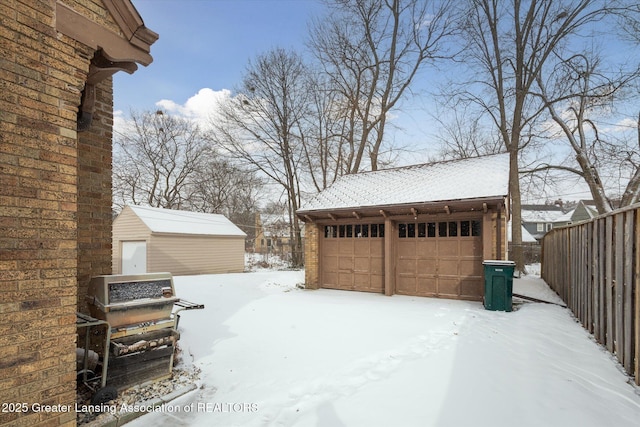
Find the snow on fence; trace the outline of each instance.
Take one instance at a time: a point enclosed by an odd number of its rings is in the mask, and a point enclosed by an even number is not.
[[[542,277],[550,287],[558,293],[586,329],[594,335],[595,339],[615,355],[629,375],[635,376],[635,384],[640,384],[640,203],[596,218],[590,221],[553,229],[544,236],[542,247]]]

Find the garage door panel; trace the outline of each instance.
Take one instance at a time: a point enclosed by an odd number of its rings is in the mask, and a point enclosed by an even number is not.
[[[342,271],[342,270],[346,270],[352,272],[354,269],[354,259],[349,257],[350,258],[344,257],[339,257],[338,260],[338,269]]]
[[[461,240],[459,247],[459,255],[462,257],[468,257],[470,256],[475,257],[479,253],[481,253],[481,247],[480,243],[477,238],[472,240]]]
[[[396,293],[400,294],[409,295],[416,295],[416,280],[415,276],[409,275],[411,276],[400,276],[396,283]]]
[[[400,240],[397,245],[397,256],[402,257],[415,257],[416,251],[415,242],[410,240]]]
[[[361,274],[357,272],[355,272],[353,276],[354,278],[354,287],[359,288],[368,288],[369,275],[367,274]]]
[[[370,258],[356,257],[354,260],[354,271],[358,272],[361,271],[369,272],[370,270]]]
[[[417,290],[418,294],[426,296],[432,296],[436,295],[437,291],[437,279],[434,277],[418,277]]]
[[[384,275],[384,259],[380,258],[371,258],[370,261],[370,270],[372,275]]]
[[[459,271],[461,276],[480,276],[483,274],[483,270],[482,265],[479,259],[475,259],[471,258],[472,259],[461,259],[459,262]]]
[[[403,274],[414,275],[416,274],[416,263],[415,259],[410,258],[408,259],[399,259],[397,262],[397,266],[399,272],[400,270]]]
[[[370,239],[369,252],[372,257],[382,257],[384,254],[384,239]]]
[[[342,272],[342,271],[338,273],[338,286],[341,288],[345,289],[349,289],[353,288],[353,273],[351,272]]]
[[[338,274],[334,272],[325,272],[323,277],[324,279],[324,285],[328,287],[334,287],[338,286]]]
[[[433,257],[437,252],[437,244],[435,239],[419,239],[416,243],[415,250],[415,255],[421,258],[426,257]]]
[[[371,275],[370,278],[370,290],[376,292],[380,292],[380,293],[384,292],[384,275]]]
[[[426,274],[437,274],[437,259],[433,258],[428,259],[422,259],[417,262],[417,274],[421,275]]]
[[[369,243],[369,239],[364,239],[360,238],[358,239],[354,239],[353,242],[354,253],[356,254],[363,253],[369,254],[370,247]]]
[[[327,271],[337,271],[338,269],[338,258],[334,256],[325,256],[322,261],[323,263],[323,268]]]
[[[438,274],[443,275],[458,276],[459,274],[458,266],[459,262],[458,259],[440,259],[438,265]]]
[[[438,294],[441,296],[457,297],[459,295],[460,287],[460,281],[458,277],[444,277],[440,276],[438,283]]]
[[[338,248],[339,248],[337,239],[325,239],[323,243],[323,254],[326,255],[330,255],[334,256],[338,254]]]
[[[477,278],[470,278],[468,279],[462,279],[460,283],[460,296],[469,298],[474,299],[480,298],[484,295],[483,283],[481,279]]]
[[[448,241],[446,240],[440,240],[438,246],[437,252],[439,257],[445,257],[449,256],[454,257],[459,257],[459,245],[457,240],[452,239]]]
[[[353,255],[354,251],[354,246],[352,241],[347,239],[338,239],[339,243],[338,254],[339,256],[348,255]]]

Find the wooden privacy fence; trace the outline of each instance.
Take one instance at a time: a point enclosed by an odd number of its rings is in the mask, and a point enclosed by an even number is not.
[[[615,355],[629,375],[635,376],[635,384],[640,384],[640,203],[596,218],[590,221],[551,230],[543,239],[542,252],[542,277],[550,287],[558,293],[586,329],[594,335],[595,339]]]

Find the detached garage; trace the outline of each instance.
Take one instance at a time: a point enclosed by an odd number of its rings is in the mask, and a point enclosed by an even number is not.
[[[184,275],[239,272],[244,271],[244,249],[246,234],[223,215],[202,213],[138,206],[126,206],[113,222],[113,262],[112,266],[114,274],[135,274],[151,272],[169,272],[175,275]]]
[[[427,164],[343,176],[330,187],[317,195],[297,212],[305,224],[306,235],[305,246],[306,286],[311,289],[324,288],[434,297],[474,300],[482,300],[484,290],[483,259],[506,259],[507,241],[509,162],[508,153],[467,159]]]

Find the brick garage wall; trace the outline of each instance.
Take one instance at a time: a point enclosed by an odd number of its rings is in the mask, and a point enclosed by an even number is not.
[[[305,253],[305,287],[308,289],[318,289],[319,285],[319,242],[321,226],[315,223],[309,222],[305,224],[305,243],[304,247]]]
[[[75,425],[75,413],[33,412],[31,404],[72,405],[75,401],[75,359],[76,337],[75,315],[77,300],[79,193],[77,188],[79,159],[76,126],[77,108],[93,51],[55,31],[55,1],[0,0],[0,402],[26,403],[28,412],[0,412],[0,425],[30,426]]]
[[[88,313],[85,297],[90,278],[97,275],[112,274],[112,192],[112,147],[113,101],[112,78],[100,82],[96,89],[96,105],[91,126],[87,131],[78,133],[78,278],[78,311]]]

